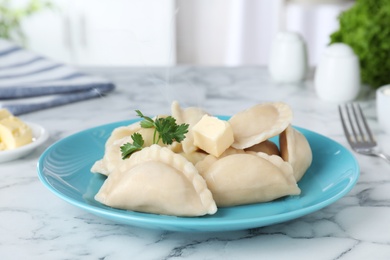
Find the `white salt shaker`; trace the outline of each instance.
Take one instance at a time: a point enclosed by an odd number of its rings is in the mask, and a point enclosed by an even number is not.
[[[376,91],[376,99],[377,113],[378,121],[380,126],[386,133],[390,135],[390,85],[386,85],[381,87]]]
[[[343,43],[336,43],[327,47],[324,52],[315,72],[314,83],[317,95],[320,98],[327,101],[338,102],[347,102],[355,99],[359,93],[361,85],[360,76],[360,67],[358,58],[355,54],[350,46]]]
[[[307,73],[308,67],[307,54],[306,45],[302,37],[297,33],[289,31],[278,32],[272,44],[271,49],[269,64],[269,71],[271,76],[275,82],[282,83],[292,83],[301,81],[305,79]]]

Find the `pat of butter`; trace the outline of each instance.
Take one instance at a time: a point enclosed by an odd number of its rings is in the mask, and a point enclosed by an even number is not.
[[[7,109],[0,109],[0,120],[1,120],[8,117],[13,116]]]
[[[8,150],[16,148],[27,144],[32,142],[33,136],[31,128],[19,119],[19,118],[12,116],[7,117],[0,120],[0,150]]]
[[[231,127],[230,123],[208,115],[204,115],[198,123],[192,128],[194,139],[194,145],[207,152],[208,153],[218,157],[228,148],[233,144],[234,140],[232,127]]]

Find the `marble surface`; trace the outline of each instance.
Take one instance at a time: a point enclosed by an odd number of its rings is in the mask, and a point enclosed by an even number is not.
[[[0,259],[7,259],[292,259],[343,259],[390,259],[390,165],[381,159],[355,154],[361,168],[361,176],[356,186],[342,199],[319,211],[288,222],[266,227],[232,232],[196,233],[167,232],[140,228],[118,224],[83,211],[58,198],[42,185],[37,177],[36,164],[41,153],[54,142],[79,131],[92,127],[135,117],[134,109],[138,109],[149,115],[169,113],[171,100],[179,100],[183,106],[201,106],[210,113],[230,115],[257,103],[267,101],[282,101],[288,103],[294,111],[294,124],[327,136],[349,148],[343,134],[337,110],[337,104],[322,101],[317,98],[310,79],[300,84],[289,84],[279,85],[272,82],[266,69],[260,67],[222,68],[177,67],[173,68],[89,68],[83,70],[110,78],[117,84],[117,89],[106,96],[99,98],[23,115],[21,119],[41,124],[50,132],[50,138],[41,148],[21,159],[0,164]],[[373,94],[365,93],[359,99],[372,127],[383,147],[390,154],[390,137],[381,130],[376,120],[375,101]]]

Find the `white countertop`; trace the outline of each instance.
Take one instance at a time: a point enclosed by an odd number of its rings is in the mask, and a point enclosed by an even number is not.
[[[291,259],[344,259],[390,259],[390,165],[381,159],[354,154],[360,164],[361,174],[357,184],[347,195],[328,207],[295,220],[267,227],[231,232],[205,233],[187,233],[158,231],[123,225],[95,216],[67,203],[53,194],[39,181],[36,170],[36,163],[43,150],[58,140],[82,130],[112,122],[135,118],[134,110],[139,109],[146,115],[169,113],[171,101],[177,99],[184,106],[200,106],[212,114],[230,115],[263,101],[284,101],[292,107],[294,114],[293,124],[322,134],[349,148],[342,131],[336,104],[322,101],[317,98],[310,80],[302,84],[278,85],[272,83],[265,68],[254,67],[240,68],[207,68],[179,67],[175,68],[151,68],[85,69],[90,72],[108,77],[117,84],[117,90],[103,97],[19,116],[24,120],[41,124],[49,131],[50,137],[45,145],[26,157],[15,161],[0,164],[0,259],[7,259]],[[379,129],[376,119],[375,101],[372,97],[359,100],[379,141],[387,145],[387,152],[390,152],[390,136]]]

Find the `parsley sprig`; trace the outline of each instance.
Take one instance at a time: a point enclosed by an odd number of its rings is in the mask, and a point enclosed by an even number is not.
[[[122,159],[126,159],[127,158],[133,153],[142,149],[143,144],[144,146],[144,141],[142,135],[138,133],[134,133],[131,137],[133,141],[133,143],[127,142],[129,143],[126,143],[120,147],[122,154]]]
[[[144,119],[140,122],[141,128],[154,128],[153,140],[153,144],[157,144],[161,140],[163,143],[168,145],[171,144],[175,141],[179,143],[185,139],[185,135],[188,131],[189,124],[183,124],[179,125],[176,123],[176,119],[170,116],[163,118],[158,117],[154,120],[151,118],[146,116],[139,110],[135,110],[138,116]],[[125,159],[131,156],[131,154],[142,149],[144,144],[144,141],[142,135],[138,133],[134,133],[131,137],[134,143],[126,143],[120,147],[122,154],[122,159]]]

